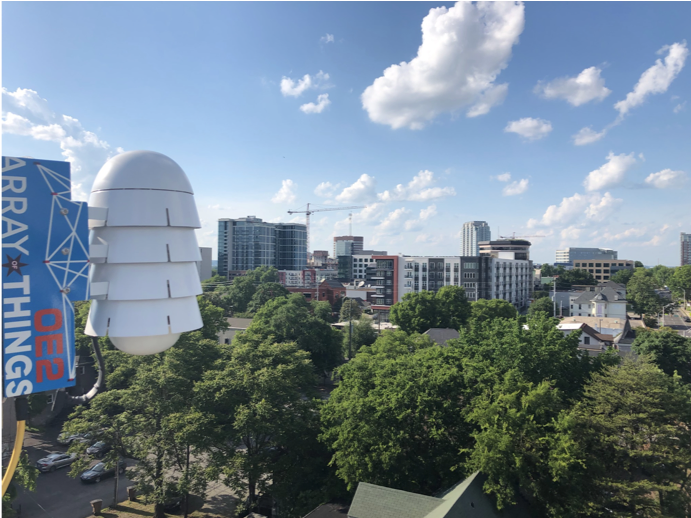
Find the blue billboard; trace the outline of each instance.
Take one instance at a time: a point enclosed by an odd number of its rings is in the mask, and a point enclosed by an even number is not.
[[[70,167],[68,162],[2,157],[2,257],[3,339],[3,396],[10,397],[52,390],[75,385],[74,301],[88,299],[89,284],[88,207],[86,202],[72,201]]]

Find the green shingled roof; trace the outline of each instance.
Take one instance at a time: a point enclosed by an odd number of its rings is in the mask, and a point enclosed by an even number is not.
[[[358,486],[352,503],[347,515],[352,518],[422,518],[444,501],[441,499],[374,485],[361,482]]]

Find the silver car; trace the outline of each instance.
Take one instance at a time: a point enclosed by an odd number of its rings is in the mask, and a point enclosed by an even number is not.
[[[64,453],[56,453],[48,455],[48,456],[37,461],[36,466],[41,472],[52,472],[59,468],[70,465],[76,460],[76,456],[74,453],[70,454]]]

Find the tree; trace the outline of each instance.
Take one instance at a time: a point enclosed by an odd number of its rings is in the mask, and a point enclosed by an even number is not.
[[[514,306],[508,301],[501,299],[485,300],[487,299],[481,299],[471,303],[471,319],[477,323],[484,322],[498,318],[512,319],[517,317],[517,312]]]
[[[324,321],[314,316],[310,311],[311,307],[301,294],[296,293],[286,297],[282,297],[270,300],[257,312],[249,328],[243,333],[237,336],[235,340],[241,343],[251,343],[258,344],[271,339],[277,343],[295,342],[303,350],[308,351],[315,367],[322,372],[331,370],[342,361],[341,346],[341,334]]]
[[[312,399],[302,398],[304,394],[311,395],[310,387],[314,385],[313,369],[307,352],[299,350],[295,343],[278,344],[268,341],[257,344],[238,344],[231,347],[220,369],[207,372],[202,382],[195,385],[195,407],[207,409],[212,414],[212,422],[208,429],[213,445],[211,451],[211,472],[221,476],[224,483],[247,498],[248,507],[253,509],[260,495],[270,491],[271,485],[282,482],[272,477],[275,467],[287,453],[293,450],[314,418],[316,407]]]
[[[229,284],[227,278],[219,275],[215,275],[201,282],[203,289],[205,292],[209,291],[213,291],[219,287],[224,286]]]
[[[552,277],[556,275],[562,275],[566,270],[561,264],[555,267],[547,263],[541,265],[540,271],[542,277]]]
[[[627,285],[627,300],[630,304],[634,312],[641,316],[645,315],[654,315],[661,311],[663,305],[663,301],[655,292],[655,282],[651,275],[644,269],[637,269]]]
[[[529,315],[534,316],[538,312],[542,312],[547,314],[548,316],[553,317],[554,315],[554,303],[549,297],[545,297],[534,301],[529,307],[528,312]]]
[[[357,320],[360,316],[362,314],[362,310],[356,300],[346,298],[343,302],[341,307],[340,314],[339,318],[341,322],[352,320]]]
[[[353,322],[352,331],[352,351],[356,353],[362,347],[372,345],[376,340],[378,335],[377,330],[372,326],[373,321],[371,317],[362,314],[359,320]],[[343,336],[344,350],[348,351],[351,337],[349,327],[345,327],[343,330]]]
[[[278,297],[287,297],[290,293],[286,288],[279,284],[274,282],[267,282],[259,285],[256,289],[247,307],[247,311],[250,312],[255,313],[268,301]]]
[[[639,261],[635,261],[634,264],[634,268],[644,268],[644,267],[643,263]]]
[[[673,291],[676,295],[685,299],[686,300],[691,300],[691,265],[686,265],[675,268],[674,272],[669,282]]]
[[[560,289],[569,289],[574,285],[596,285],[597,281],[591,273],[586,270],[578,269],[571,270],[566,270],[560,273],[558,278],[556,279],[557,287]]]
[[[634,273],[634,270],[628,269],[623,269],[625,270],[620,270],[615,273],[611,276],[610,280],[616,283],[627,285]]]
[[[36,483],[39,473],[38,469],[34,465],[30,463],[28,454],[23,450],[21,453],[11,481],[2,499],[2,516],[9,518],[17,515],[10,504],[17,497],[17,488],[20,487],[32,492],[36,491]]]
[[[438,290],[435,296],[435,302],[437,307],[438,319],[436,327],[446,328],[459,329],[466,324],[471,314],[471,306],[466,297],[464,288],[457,286],[445,286]]]
[[[398,302],[391,307],[390,314],[390,319],[393,324],[397,325],[403,330],[409,333],[423,333],[429,329],[438,327],[458,329],[465,324],[470,316],[471,310],[470,305],[465,296],[465,291],[462,287],[450,286],[445,286],[436,293],[429,291],[414,292],[405,294],[401,302]]]
[[[680,376],[681,380],[686,383],[691,383],[691,338],[684,338],[675,331],[668,328],[663,328],[659,331],[653,331],[637,334],[632,346],[636,354],[647,355],[653,363],[668,375],[672,376],[676,374]]]
[[[459,449],[470,447],[469,428],[464,418],[468,399],[463,397],[466,391],[462,374],[450,349],[435,346],[426,336],[417,335],[409,336],[404,331],[385,332],[372,346],[365,346],[350,362],[339,369],[342,380],[322,409],[323,432],[322,439],[334,452],[332,462],[350,490],[362,481],[418,493],[431,494],[458,481],[458,473],[452,469],[459,461]]]
[[[574,490],[564,492],[565,506],[570,512],[560,516],[612,516],[616,517],[645,516],[652,517],[687,516],[691,507],[691,493],[688,486],[691,481],[691,431],[688,426],[691,419],[691,390],[677,378],[669,377],[644,359],[627,358],[622,365],[594,375],[585,392],[585,397],[570,411],[561,415],[557,425],[558,433],[552,452],[552,472],[555,480],[567,481]]]
[[[330,304],[325,301],[320,301],[314,300],[310,302],[312,308],[312,312],[315,317],[327,323],[331,323],[333,321],[332,312],[332,308]]]
[[[670,268],[666,266],[662,265],[657,265],[650,269],[650,273],[654,280],[657,288],[663,288],[669,285],[671,279],[674,273],[675,268]]]

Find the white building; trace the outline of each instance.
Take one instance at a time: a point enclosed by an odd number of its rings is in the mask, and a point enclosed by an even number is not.
[[[570,296],[570,316],[578,316],[605,318],[626,319],[627,315],[626,308],[626,291],[623,285],[609,281],[595,286],[589,286],[586,290],[581,293],[575,293]]]
[[[476,256],[480,255],[479,250],[479,241],[491,241],[491,231],[489,225],[484,221],[471,221],[464,223],[462,231],[461,248],[461,256]]]

